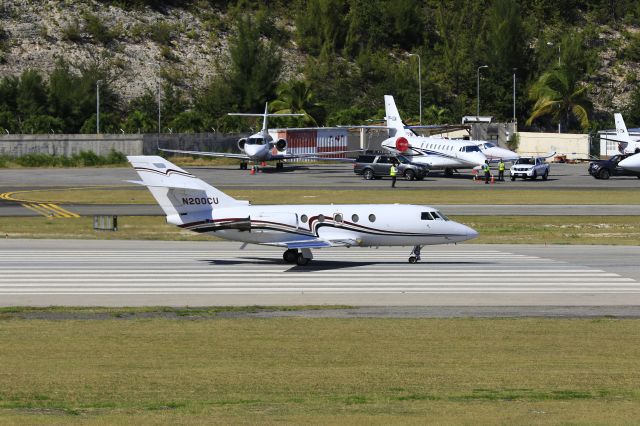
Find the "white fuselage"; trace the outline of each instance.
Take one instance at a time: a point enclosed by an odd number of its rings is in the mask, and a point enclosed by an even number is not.
[[[640,172],[640,153],[638,153],[630,156],[623,160],[618,163],[618,166],[623,167],[621,168],[626,169],[635,172]]]
[[[244,152],[248,156],[250,161],[257,162],[269,161],[272,157],[273,142],[271,138],[268,134],[264,135],[261,132],[248,137],[243,147]]]
[[[487,157],[484,155],[476,144],[469,141],[439,138],[416,136],[404,136],[411,148],[405,151],[400,152],[397,148],[398,135],[387,139],[382,142],[382,147],[393,153],[401,154],[413,162],[428,165],[430,169],[448,169],[471,168],[484,164]]]
[[[349,241],[348,246],[407,246],[455,243],[478,237],[476,231],[464,225],[450,220],[431,207],[415,205],[302,205],[232,206],[212,209],[211,217],[198,216],[198,213],[182,216],[182,228],[202,233],[210,233],[225,239],[258,244],[285,243],[289,241],[313,240],[317,239]]]

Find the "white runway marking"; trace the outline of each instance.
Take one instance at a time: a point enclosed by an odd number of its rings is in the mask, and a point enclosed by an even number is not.
[[[422,263],[411,265],[406,262],[410,249],[336,249],[314,251],[314,261],[308,268],[283,263],[281,249],[265,248],[243,250],[214,247],[210,250],[195,251],[137,250],[0,250],[0,297],[8,295],[172,295],[223,294],[302,294],[314,293],[337,294],[356,293],[393,294],[407,293],[426,294],[640,294],[640,283],[612,272],[569,264],[549,259],[494,250],[475,250],[468,247],[424,247]]]

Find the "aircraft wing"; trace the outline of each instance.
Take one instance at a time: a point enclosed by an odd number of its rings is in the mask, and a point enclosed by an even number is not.
[[[309,239],[294,241],[267,243],[264,244],[281,247],[286,247],[290,249],[314,248],[341,247],[359,246],[359,242],[354,239],[347,238],[345,239]]]
[[[158,148],[158,150],[165,152],[184,154],[191,155],[197,155],[215,157],[233,158],[236,159],[249,160],[249,157],[245,154],[226,153],[218,152],[189,151],[183,150],[174,150],[170,149]]]

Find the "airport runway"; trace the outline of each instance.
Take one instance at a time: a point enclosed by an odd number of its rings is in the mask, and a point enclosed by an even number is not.
[[[335,304],[368,307],[448,307],[473,307],[476,314],[486,311],[521,313],[536,307],[583,307],[587,312],[605,314],[612,309],[624,308],[639,315],[640,297],[640,270],[637,266],[640,247],[614,246],[469,245],[424,247],[423,262],[413,265],[406,262],[411,248],[361,248],[315,250],[313,263],[306,267],[284,264],[281,249],[253,246],[240,250],[240,243],[218,242],[32,240],[5,240],[0,246],[0,306],[29,305],[135,306],[276,305]]]

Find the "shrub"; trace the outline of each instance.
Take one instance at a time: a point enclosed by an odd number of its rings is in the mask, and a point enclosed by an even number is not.
[[[76,18],[62,29],[63,39],[69,41],[74,42],[78,42],[82,40],[80,24],[77,18]]]
[[[110,42],[114,40],[114,34],[104,25],[99,17],[90,13],[85,13],[83,17],[85,21],[85,28],[86,32],[90,34],[94,39],[99,41],[104,44],[108,44]]]

